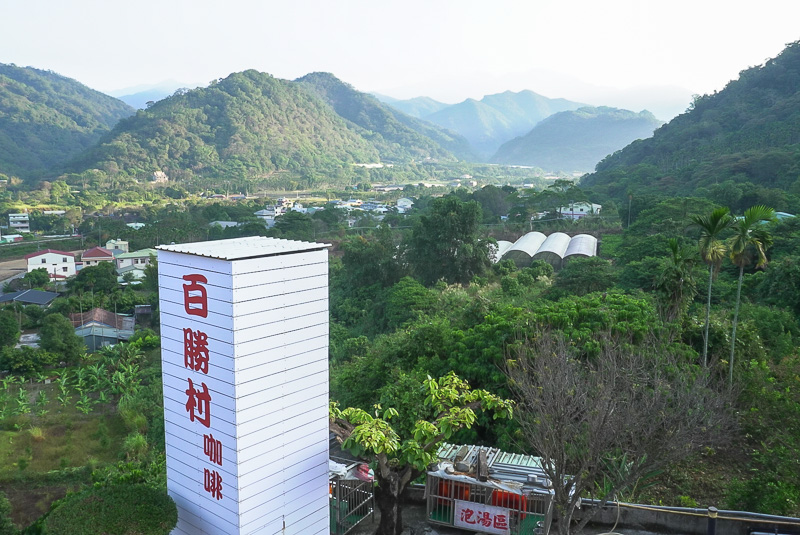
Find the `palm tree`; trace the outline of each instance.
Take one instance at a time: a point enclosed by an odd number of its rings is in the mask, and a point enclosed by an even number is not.
[[[697,293],[696,282],[693,275],[694,258],[680,246],[679,241],[675,238],[670,238],[667,243],[670,254],[656,278],[654,285],[659,297],[659,306],[662,319],[668,323],[678,320],[685,311],[687,306]]]
[[[726,252],[726,245],[720,238],[721,234],[732,225],[734,220],[730,215],[729,208],[716,208],[709,216],[692,216],[693,223],[701,228],[701,234],[699,242],[699,246],[701,257],[709,266],[709,275],[704,332],[703,363],[705,368],[708,364],[708,348],[710,312],[713,279],[721,264]]]
[[[750,263],[754,252],[757,258],[755,268],[763,268],[767,265],[766,251],[772,244],[772,238],[770,234],[764,227],[762,223],[768,221],[773,221],[775,217],[774,210],[762,205],[758,205],[750,208],[744,212],[744,216],[736,221],[733,226],[735,233],[729,240],[730,260],[739,267],[739,274],[735,309],[733,321],[729,367],[729,381],[732,386],[733,372],[737,326],[744,267]]]

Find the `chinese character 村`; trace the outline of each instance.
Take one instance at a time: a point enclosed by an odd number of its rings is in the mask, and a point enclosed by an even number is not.
[[[205,383],[201,383],[202,392],[196,389],[191,379],[188,379],[189,387],[185,392],[188,397],[186,404],[186,410],[190,415],[190,419],[193,423],[196,420],[206,427],[210,427],[210,406],[211,396]]]

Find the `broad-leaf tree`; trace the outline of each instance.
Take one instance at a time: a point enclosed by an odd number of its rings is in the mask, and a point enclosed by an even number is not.
[[[764,268],[767,263],[766,251],[772,244],[772,236],[763,223],[775,220],[775,214],[773,209],[762,205],[757,205],[746,210],[743,216],[734,223],[733,228],[735,233],[729,240],[729,252],[731,261],[739,268],[736,302],[733,320],[729,366],[729,381],[732,385],[738,315],[740,304],[744,267],[750,264],[755,255],[755,268]]]
[[[474,276],[483,274],[491,265],[490,252],[495,245],[492,240],[481,236],[479,226],[482,219],[482,211],[480,205],[474,201],[463,203],[455,196],[450,196],[433,200],[429,214],[420,217],[415,225],[409,240],[408,254],[408,262],[419,279],[426,285],[430,285],[441,279],[448,283],[468,283]]]
[[[420,393],[424,398],[420,404],[430,418],[418,420],[410,430],[391,422],[392,418],[401,419],[396,408],[383,409],[377,405],[374,415],[357,408],[339,409],[336,403],[330,405],[331,430],[343,441],[343,447],[358,457],[370,460],[376,464],[375,474],[377,485],[375,492],[377,504],[381,514],[377,535],[400,535],[403,529],[400,502],[400,496],[407,485],[426,470],[429,465],[437,460],[436,454],[439,447],[457,431],[463,428],[470,428],[477,420],[477,411],[489,412],[496,418],[508,418],[512,417],[513,401],[503,399],[484,390],[471,389],[468,383],[452,373],[438,379],[427,377]]]
[[[711,300],[713,279],[719,268],[726,253],[726,246],[721,237],[722,233],[732,225],[734,219],[730,216],[728,208],[717,208],[707,216],[692,216],[693,223],[701,228],[701,236],[699,242],[700,254],[709,267],[709,276],[704,331],[703,364],[708,366],[708,344]]]

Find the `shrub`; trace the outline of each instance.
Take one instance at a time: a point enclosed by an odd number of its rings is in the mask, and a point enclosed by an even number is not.
[[[69,496],[56,504],[44,521],[43,535],[96,535],[106,533],[118,535],[168,535],[177,523],[177,509],[173,501],[165,492],[156,490],[143,485],[120,485],[108,487],[97,487]]]

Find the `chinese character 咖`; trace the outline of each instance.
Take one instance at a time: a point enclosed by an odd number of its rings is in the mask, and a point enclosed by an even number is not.
[[[204,490],[209,493],[219,501],[222,497],[222,476],[216,471],[212,471],[204,468]]]
[[[208,314],[207,299],[207,293],[205,287],[200,284],[207,284],[206,276],[198,274],[193,274],[189,275],[184,275],[182,278],[190,283],[183,285],[185,312],[190,315],[194,315],[206,318]]]
[[[206,333],[199,331],[194,331],[190,328],[184,328],[184,347],[185,367],[206,374],[208,373],[209,358],[208,339]]]
[[[507,516],[503,514],[497,514],[494,518],[494,523],[493,527],[497,529],[508,529],[508,523]]]
[[[190,415],[190,419],[193,423],[196,420],[206,427],[210,427],[210,405],[211,397],[209,393],[207,385],[201,382],[202,392],[196,389],[191,379],[188,379],[189,387],[185,392],[188,397],[186,404],[186,410]]]
[[[211,462],[222,466],[223,459],[222,458],[222,446],[221,441],[214,438],[210,433],[209,435],[204,435],[204,454],[208,457]]]

